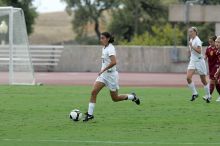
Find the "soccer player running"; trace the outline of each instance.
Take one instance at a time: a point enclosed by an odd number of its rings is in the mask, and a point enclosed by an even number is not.
[[[192,90],[192,94],[191,101],[193,101],[198,97],[198,93],[194,84],[192,80],[192,77],[194,74],[196,70],[200,76],[201,82],[203,83],[206,96],[202,97],[207,101],[205,102],[209,103],[211,99],[210,91],[209,90],[209,86],[206,80],[207,71],[205,62],[204,58],[202,54],[202,43],[199,37],[198,36],[198,31],[196,27],[192,27],[187,31],[189,31],[189,35],[190,39],[189,43],[190,55],[190,61],[188,65],[187,72],[187,79],[188,87]]]
[[[114,102],[122,101],[126,100],[130,100],[134,102],[138,105],[140,104],[140,100],[136,95],[135,93],[128,94],[118,95],[118,91],[119,87],[118,80],[119,77],[116,68],[117,61],[116,60],[116,52],[115,48],[112,43],[114,42],[114,38],[112,37],[110,33],[106,32],[102,32],[100,37],[100,41],[103,46],[102,51],[102,65],[101,70],[98,74],[98,76],[94,84],[93,89],[91,93],[90,102],[89,101],[88,111],[83,121],[85,122],[90,120],[94,118],[93,114],[95,105],[96,103],[97,96],[101,89],[105,86],[107,86],[109,88],[111,97]]]
[[[215,87],[216,87],[218,94],[220,95],[220,85],[214,76],[216,72],[219,67],[217,54],[218,49],[215,46],[215,41],[217,37],[215,36],[213,36],[209,38],[209,45],[207,49],[206,48],[205,59],[208,59],[209,75],[210,83],[209,81],[210,91],[211,96],[213,92]],[[218,99],[220,99],[220,96],[219,97]]]
[[[219,35],[215,41],[215,45],[218,50],[217,52],[217,56],[218,60],[217,58],[217,64],[219,65],[219,69],[218,67],[217,71],[214,76],[218,83],[219,85],[220,81],[220,37]],[[220,97],[217,97],[219,98],[215,101],[220,102]]]

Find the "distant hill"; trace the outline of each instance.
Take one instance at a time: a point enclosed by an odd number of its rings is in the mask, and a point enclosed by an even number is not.
[[[51,13],[45,13],[39,14],[39,15],[34,26],[34,31],[29,37],[30,44],[58,44],[64,42],[73,40],[75,36],[74,37],[74,32],[73,32],[71,23],[72,19],[71,15],[70,17],[66,12],[55,12]]]
[[[34,26],[34,31],[29,37],[30,44],[44,44],[48,45],[53,44],[60,44],[64,42],[67,43],[73,43],[76,35],[73,30],[72,28],[72,24],[71,23],[74,17],[69,15],[65,12],[54,12],[52,13],[41,13],[36,20],[36,22]],[[106,31],[107,26],[110,21],[111,17],[108,13],[104,13],[104,17],[101,18],[100,29],[102,31]],[[86,28],[86,32],[88,36],[96,37],[96,35],[94,31],[94,24],[90,23],[89,22]]]

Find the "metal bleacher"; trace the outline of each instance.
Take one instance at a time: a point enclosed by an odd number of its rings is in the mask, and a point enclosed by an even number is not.
[[[30,54],[32,58],[32,63],[34,67],[35,70],[46,71],[53,71],[54,67],[59,64],[58,63],[60,59],[64,46],[54,45],[30,45]],[[0,46],[0,65],[3,66],[8,66],[9,64],[9,50],[7,46]]]

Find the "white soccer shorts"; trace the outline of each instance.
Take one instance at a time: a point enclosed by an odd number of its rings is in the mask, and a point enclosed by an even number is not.
[[[107,87],[111,90],[109,91],[115,91],[119,89],[119,85],[118,81],[119,79],[118,72],[116,71],[109,73],[106,72],[97,77],[96,81],[104,83],[106,87]]]
[[[187,69],[190,70],[188,69],[193,69],[197,71],[199,75],[207,75],[207,71],[206,64],[204,59],[200,59],[199,61],[190,61]]]

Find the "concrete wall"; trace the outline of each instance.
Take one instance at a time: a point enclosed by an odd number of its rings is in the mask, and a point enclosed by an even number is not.
[[[198,5],[194,4],[190,5],[189,3],[188,11],[189,15],[188,17],[190,18],[187,18],[186,5],[181,4],[177,4],[175,5],[170,5],[169,8],[169,21],[174,22],[183,22],[187,19],[189,19],[190,22],[220,22],[220,14],[219,16],[220,10],[220,5]]]
[[[119,71],[124,72],[178,72],[185,72],[188,62],[188,55],[186,47],[177,47],[175,50],[173,46],[160,47],[156,46],[116,46],[117,54],[117,59],[118,63],[117,67]],[[61,71],[69,72],[73,71],[76,72],[96,72],[100,70],[101,64],[101,46],[65,46],[64,50],[59,61],[58,66],[55,67],[55,71]]]
[[[215,33],[216,35],[220,35],[220,15],[220,5],[202,5],[190,4],[189,3],[188,8],[186,4],[185,5],[181,4],[178,4],[174,5],[170,5],[169,8],[169,21],[174,22],[183,22],[187,23],[187,21],[190,22],[215,22],[216,24],[215,29]]]

